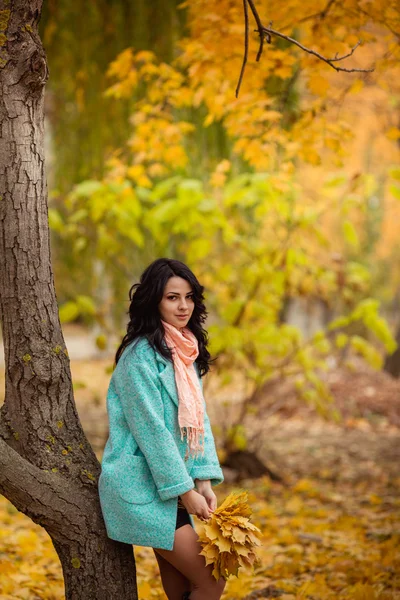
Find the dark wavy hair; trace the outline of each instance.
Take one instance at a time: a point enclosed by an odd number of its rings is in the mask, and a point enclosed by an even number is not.
[[[196,362],[199,368],[199,373],[201,377],[209,371],[212,360],[207,349],[208,339],[208,334],[202,325],[205,321],[208,313],[204,303],[204,288],[190,269],[182,261],[166,258],[159,258],[151,263],[143,272],[138,283],[133,284],[129,291],[130,306],[129,311],[130,320],[127,326],[127,332],[116,352],[115,361],[116,365],[124,349],[138,337],[143,336],[147,338],[151,346],[166,358],[172,361],[172,355],[168,347],[163,344],[165,333],[158,307],[163,297],[164,290],[168,280],[174,276],[178,276],[186,280],[191,285],[194,302],[194,307],[191,317],[186,326],[191,330],[197,339],[199,352]]]

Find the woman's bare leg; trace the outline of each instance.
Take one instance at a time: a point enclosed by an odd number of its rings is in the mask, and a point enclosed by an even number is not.
[[[184,525],[175,532],[173,550],[153,549],[158,553],[180,572],[183,576],[187,578],[191,584],[192,590],[190,596],[190,600],[220,600],[227,581],[221,577],[217,582],[212,574],[213,566],[208,564],[206,567],[205,556],[198,554],[202,550],[202,546],[195,531],[191,525]]]
[[[168,600],[182,600],[183,592],[191,590],[191,585],[189,580],[177,569],[169,562],[155,549],[153,549],[156,558],[159,566],[163,588],[167,596]]]

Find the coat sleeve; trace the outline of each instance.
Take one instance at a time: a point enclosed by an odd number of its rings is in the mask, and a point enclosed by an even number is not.
[[[199,456],[195,458],[193,466],[191,470],[191,475],[193,479],[210,480],[212,486],[216,486],[224,481],[224,476],[219,461],[216,450],[215,443],[207,411],[205,401],[204,403],[204,456]],[[203,389],[202,380],[200,379],[201,388]]]
[[[128,356],[118,374],[116,378],[115,385],[121,401],[125,417],[132,433],[149,466],[160,498],[164,501],[184,493],[194,488],[194,482],[188,472],[171,432],[167,429],[164,419],[164,407],[161,394],[160,384],[148,362]]]

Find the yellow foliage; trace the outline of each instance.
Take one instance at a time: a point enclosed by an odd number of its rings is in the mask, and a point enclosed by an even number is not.
[[[225,184],[228,173],[231,167],[230,161],[226,160],[222,160],[217,166],[214,172],[211,176],[210,181],[210,185],[214,187],[221,187]]]
[[[326,95],[328,91],[330,86],[328,80],[324,77],[318,73],[312,73],[309,78],[308,83],[309,88],[314,94],[322,96]]]
[[[338,122],[335,136],[325,134],[330,119],[326,119],[326,99],[329,95],[334,106],[346,84],[353,95],[363,91],[363,81],[360,77],[347,83],[339,82],[327,65],[293,46],[283,49],[274,41],[264,53],[260,62],[255,62],[258,40],[256,35],[251,35],[249,42],[249,59],[239,99],[235,99],[235,91],[242,61],[243,45],[243,15],[241,5],[232,4],[229,0],[212,3],[208,0],[197,0],[180,6],[186,6],[189,35],[178,43],[179,53],[171,64],[159,62],[153,52],[136,52],[131,48],[126,49],[111,63],[107,73],[110,78],[118,80],[106,90],[106,95],[118,98],[131,95],[135,98],[134,121],[138,122],[146,114],[146,121],[151,127],[134,128],[132,151],[140,154],[140,161],[148,169],[154,160],[164,162],[169,171],[188,166],[188,129],[184,130],[180,109],[202,107],[205,111],[201,126],[208,127],[217,122],[221,123],[235,152],[257,170],[284,168],[285,163],[299,157],[313,165],[319,165],[322,150],[330,149],[340,162],[343,143],[351,136],[343,121]],[[361,29],[363,39],[375,42],[375,37],[365,30],[368,25],[368,13],[364,14],[355,7],[351,18],[338,3],[329,12],[322,22],[308,18],[313,11],[310,4],[293,0],[284,7],[276,0],[271,3],[263,0],[258,3],[259,16],[272,15],[282,31],[291,34],[291,28],[297,26],[296,36],[303,44],[329,56],[346,53],[357,42]],[[315,100],[308,100],[307,108],[298,113],[290,128],[283,127],[286,108],[282,103],[282,96],[292,84],[301,86],[305,80]],[[168,114],[175,124],[176,147],[172,155],[154,150],[158,138],[168,150],[171,141],[160,113]],[[392,31],[398,29],[398,15],[388,5],[383,14],[375,7],[369,7],[371,18],[389,25]],[[281,88],[267,92],[270,79],[281,80]],[[387,59],[388,64],[392,64],[398,50],[393,44],[392,57]],[[222,176],[215,175],[214,181],[216,186],[222,185]],[[315,15],[322,9],[317,2],[313,2]],[[395,141],[394,127],[388,135]],[[389,36],[385,44],[392,43]],[[154,110],[148,112],[149,103]],[[296,13],[296,21],[291,20]]]
[[[399,140],[400,138],[400,129],[396,127],[391,127],[387,132],[386,134],[389,139],[395,141]]]
[[[249,567],[260,562],[253,547],[259,546],[262,533],[248,518],[253,513],[247,502],[247,491],[231,493],[213,513],[208,523],[204,527],[199,536],[203,548],[200,553],[206,557],[206,564],[213,564],[213,575],[217,581],[221,577],[227,579],[231,575],[238,576],[239,567]]]

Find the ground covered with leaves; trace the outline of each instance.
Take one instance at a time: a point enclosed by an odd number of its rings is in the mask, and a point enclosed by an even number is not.
[[[249,503],[253,510],[251,521],[263,531],[263,543],[258,551],[262,562],[254,571],[239,571],[239,578],[230,577],[223,596],[224,600],[268,598],[323,600],[400,600],[400,430],[390,415],[374,411],[347,415],[341,424],[328,423],[310,412],[299,410],[274,415],[268,419],[260,457],[283,478],[280,483],[271,482],[267,476],[254,480],[247,479],[235,484],[224,483],[214,489],[220,503],[233,490],[247,489]],[[4,498],[0,496],[0,600],[60,600],[65,597],[60,563],[45,530],[20,513]],[[78,408],[86,432],[100,459],[102,442],[106,428],[104,402],[93,389],[78,385],[76,391]],[[158,565],[151,548],[135,547],[139,600],[167,600],[161,585]],[[359,395],[360,381],[355,388],[350,380],[345,388],[341,383],[341,397]],[[93,374],[87,364],[80,366],[90,380]],[[195,518],[196,528],[200,531],[203,523]],[[385,388],[377,385],[377,394],[382,395]]]
[[[288,420],[279,424],[280,435],[270,436],[275,460],[283,451],[285,483],[277,484],[264,477],[256,481],[244,480],[240,487],[249,490],[249,502],[253,510],[252,521],[262,530],[264,538],[260,551],[261,565],[253,572],[242,572],[238,578],[229,578],[224,596],[227,600],[264,597],[324,599],[385,600],[400,599],[400,477],[395,477],[395,459],[400,440],[399,432],[392,430],[373,434],[372,452],[369,453],[371,431],[365,431],[369,424],[362,421],[350,431],[350,446],[345,432],[337,433],[336,441],[342,440],[341,453],[334,451],[332,427],[316,420],[309,428],[309,437],[305,436],[306,424]],[[64,598],[61,567],[47,532],[19,513],[5,498],[0,499],[0,599],[57,600]],[[166,600],[161,585],[157,563],[150,548],[135,547],[140,600]],[[223,484],[215,488],[220,502],[231,490],[240,488]],[[312,462],[314,466],[308,477],[304,473],[297,477],[292,469],[295,465],[307,470]],[[384,449],[382,455],[375,451],[381,437]],[[355,451],[354,432],[357,432],[357,457],[352,456]],[[203,523],[196,519],[196,527],[200,529]],[[336,454],[338,463],[330,463]],[[393,444],[393,453],[389,453],[389,445]]]

